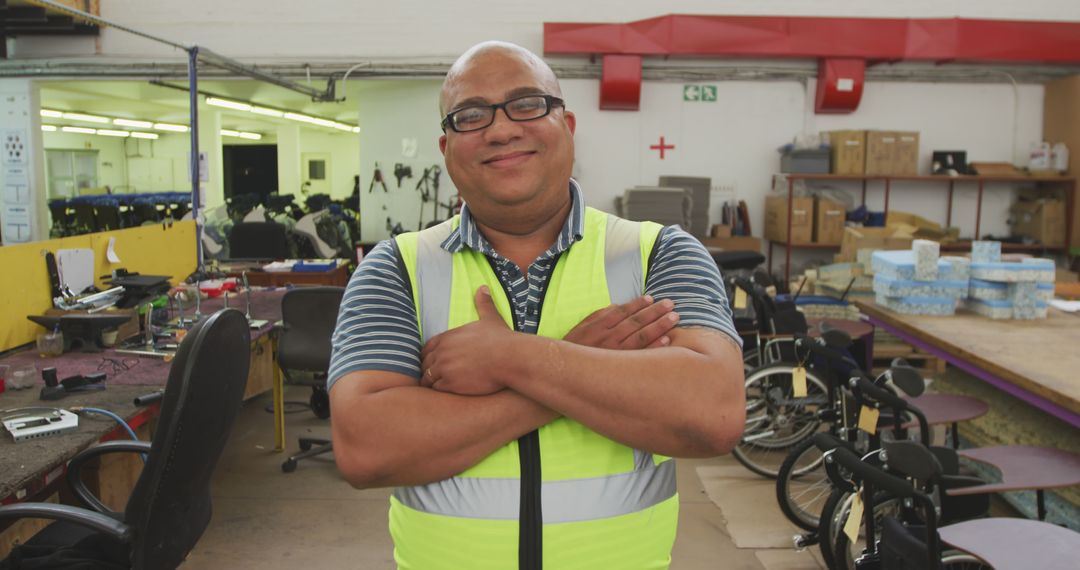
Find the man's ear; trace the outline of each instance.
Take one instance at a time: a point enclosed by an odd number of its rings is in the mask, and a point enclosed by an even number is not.
[[[572,135],[575,133],[576,125],[576,115],[571,111],[564,111],[565,120],[570,132]]]
[[[447,139],[446,133],[439,136],[439,145],[440,151],[445,157],[445,151]]]

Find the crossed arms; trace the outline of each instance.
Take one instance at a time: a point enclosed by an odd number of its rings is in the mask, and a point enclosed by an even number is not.
[[[399,373],[361,370],[342,377],[331,392],[332,428],[336,459],[340,472],[355,487],[373,487],[423,484],[451,477],[467,469],[503,445],[563,415],[625,445],[665,455],[681,457],[707,457],[729,452],[742,434],[745,410],[740,349],[726,334],[706,328],[675,328],[678,318],[669,299],[655,303],[647,297],[595,311],[559,341],[507,329],[485,288],[480,288],[475,298],[480,320],[433,337],[421,351],[421,381]]]

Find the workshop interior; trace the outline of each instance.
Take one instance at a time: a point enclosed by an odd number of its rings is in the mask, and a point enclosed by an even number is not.
[[[677,461],[680,519],[669,568],[779,570],[1073,568],[1080,543],[1080,270],[1080,4],[1068,0],[760,3],[751,1],[642,3],[578,2],[322,3],[82,0],[0,0],[0,557],[0,569],[43,556],[58,568],[103,547],[121,568],[398,568],[386,512],[392,489],[353,489],[335,467],[328,373],[334,327],[352,275],[377,244],[459,219],[465,205],[439,146],[446,127],[439,96],[450,65],[471,45],[494,38],[519,44],[548,62],[576,119],[573,172],[586,206],[627,219],[677,226],[701,243],[720,271],[726,306],[742,344],[746,423],[732,454]]]

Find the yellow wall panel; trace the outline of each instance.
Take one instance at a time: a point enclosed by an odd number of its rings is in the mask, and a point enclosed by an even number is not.
[[[167,275],[174,285],[196,270],[195,224],[192,220],[167,225],[146,226],[24,244],[0,246],[0,352],[34,341],[41,327],[27,320],[25,316],[40,314],[52,306],[49,282],[44,256],[46,250],[55,254],[60,249],[91,248],[95,256],[95,286],[105,288],[99,276],[108,275],[117,268],[149,275]],[[110,238],[115,238],[115,250],[121,261],[116,264],[108,263],[106,252]]]

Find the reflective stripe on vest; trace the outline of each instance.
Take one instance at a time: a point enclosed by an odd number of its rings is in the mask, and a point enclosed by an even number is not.
[[[543,482],[541,491],[543,520],[545,524],[572,522],[605,518],[641,511],[673,496],[676,491],[676,473],[673,460],[629,472],[597,478]],[[396,499],[410,508],[431,514],[460,517],[499,520],[517,520],[520,494],[520,479],[454,477],[423,486],[397,488],[394,493]]]

